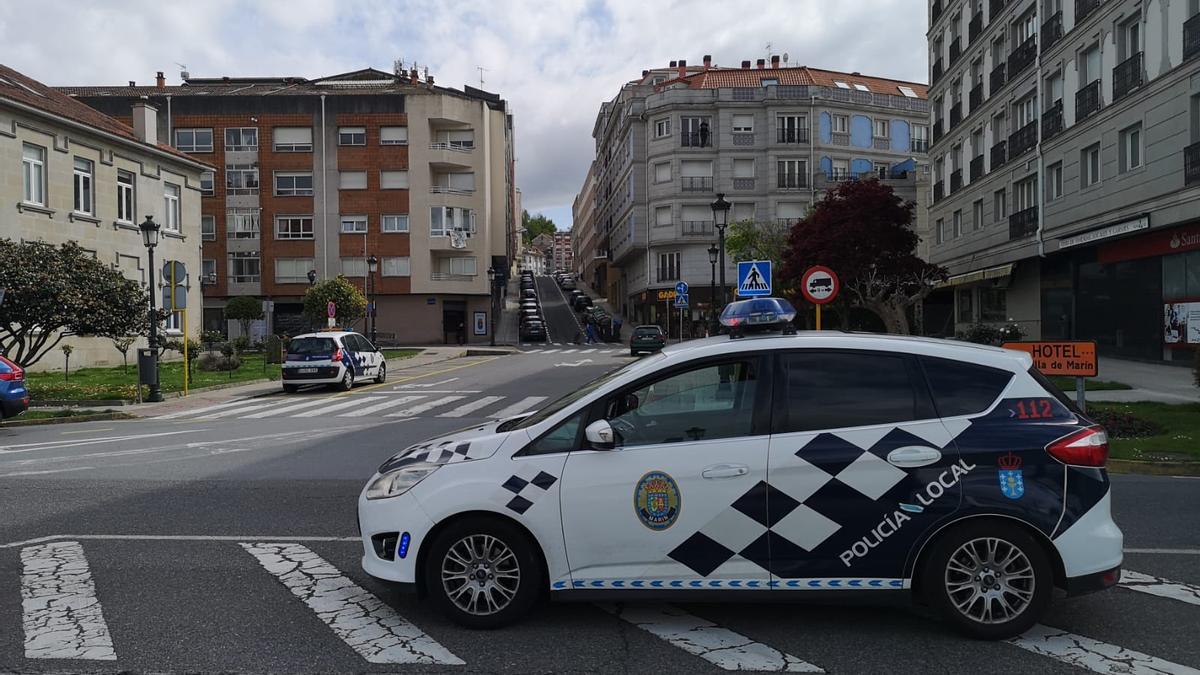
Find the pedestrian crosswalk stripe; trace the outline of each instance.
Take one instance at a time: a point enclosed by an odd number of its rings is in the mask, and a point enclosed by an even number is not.
[[[489,417],[497,419],[501,419],[517,415],[529,409],[547,398],[544,396],[531,396],[526,397],[515,403],[505,408],[490,414]]]
[[[1066,631],[1038,624],[1019,637],[1009,639],[1010,643],[1033,653],[1056,659],[1065,663],[1099,673],[1120,673],[1128,675],[1200,675],[1200,670],[1174,663],[1136,651],[1071,633]]]
[[[319,416],[339,410],[345,409],[383,399],[385,396],[354,396],[346,399],[339,403],[328,405],[319,409],[313,410],[308,410],[292,415],[292,417],[302,417]]]
[[[575,353],[579,350],[575,349],[567,349],[562,353],[567,354]]]
[[[460,417],[504,399],[504,396],[487,396],[471,402],[464,404],[442,414],[438,417]]]
[[[329,397],[318,397],[320,398],[310,399],[299,403],[291,404],[243,416],[242,419],[258,419],[283,413],[323,404],[329,400]]]
[[[270,401],[272,402],[260,403],[239,408],[224,410],[211,414],[196,417],[193,419],[202,420],[209,420],[232,416],[252,411],[280,405],[283,401]]]
[[[196,415],[241,405],[247,402],[246,398],[238,400],[195,409],[184,410],[155,417],[155,419],[160,420],[174,419],[185,416]]]
[[[593,348],[594,349],[589,349],[583,350],[579,353],[586,354],[593,353],[597,351],[597,350]]]
[[[394,413],[386,415],[386,417],[411,417],[430,410],[464,398],[465,396],[446,396],[430,401],[425,402],[404,410]]]
[[[31,659],[63,659],[116,660],[116,654],[81,544],[73,541],[59,541],[21,549],[23,571],[21,582],[25,657]]]
[[[1200,586],[1177,582],[1173,582],[1162,578],[1128,570],[1122,570],[1120,582],[1121,587],[1148,594],[1180,601],[1194,605],[1200,605]]]
[[[416,395],[393,397],[389,400],[345,413],[338,415],[338,417],[359,417],[364,416],[410,402],[427,398],[426,394]]]
[[[342,640],[370,663],[399,664],[466,665],[463,661],[373,595],[341,574],[339,570],[301,544],[241,543],[242,547],[309,607]]]
[[[556,353],[562,350],[558,349],[549,349],[547,350],[543,350],[542,353],[548,353],[546,354],[552,353]]]
[[[688,613],[668,605],[648,605],[628,606],[600,605],[603,609],[673,645],[703,659],[724,670],[825,673],[822,668]]]

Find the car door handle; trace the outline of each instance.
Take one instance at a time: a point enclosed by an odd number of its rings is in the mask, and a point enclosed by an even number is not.
[[[934,448],[923,446],[905,446],[893,450],[887,454],[887,461],[893,465],[902,468],[918,468],[938,462],[942,457],[941,452]]]
[[[729,478],[743,476],[749,473],[748,467],[744,465],[720,464],[707,467],[701,472],[702,477],[706,479],[712,479]]]

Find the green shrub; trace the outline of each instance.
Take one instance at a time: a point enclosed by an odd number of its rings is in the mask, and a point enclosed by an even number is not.
[[[1001,340],[1001,330],[992,326],[981,323],[976,323],[964,331],[959,332],[956,336],[960,339],[979,344],[994,345],[998,344]]]
[[[1094,409],[1089,412],[1089,416],[1096,422],[1102,425],[1112,438],[1145,438],[1159,435],[1163,433],[1162,427],[1154,422],[1129,412],[1107,409]]]
[[[205,352],[197,359],[197,365],[200,370],[210,372],[222,372],[236,370],[241,367],[241,360],[237,355],[232,353],[228,355],[212,352]]]
[[[243,353],[249,350],[251,343],[250,338],[246,335],[241,335],[234,339],[232,343],[233,349],[238,353]]]

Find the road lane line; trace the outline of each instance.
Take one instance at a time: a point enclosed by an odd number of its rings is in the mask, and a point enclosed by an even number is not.
[[[1139,652],[1071,633],[1066,631],[1038,624],[1021,636],[1007,640],[1012,644],[1033,653],[1049,657],[1065,663],[1106,675],[1200,675],[1200,671]]]
[[[395,392],[407,394],[409,393],[414,394],[476,394],[481,393],[481,390],[438,390],[416,389],[396,388]],[[380,392],[384,394],[388,392]]]
[[[116,660],[116,655],[81,543],[64,540],[21,549],[23,571],[21,582],[25,657],[31,659],[63,659]]]
[[[399,396],[400,397],[393,396],[388,400],[356,410],[338,415],[338,417],[359,417],[369,415],[373,413],[400,405],[408,402],[427,398],[426,394],[421,395]]]
[[[310,608],[335,634],[370,663],[394,664],[466,665],[463,661],[373,595],[341,574],[339,570],[301,544],[241,543],[242,548],[255,557],[261,565]]]
[[[602,609],[667,642],[724,670],[736,670],[825,673],[822,668],[683,611],[670,605],[637,605],[629,606],[599,605]]]
[[[310,399],[302,402],[286,405],[280,408],[276,408],[243,416],[242,419],[258,419],[282,413],[319,405],[328,401],[330,397],[319,397],[314,399]]]
[[[0,446],[0,455],[13,454],[46,450],[55,450],[81,446],[125,441],[176,435],[186,433],[199,433],[209,431],[209,429],[190,429],[135,435],[127,435],[94,439],[72,440],[64,440]]]
[[[511,405],[498,411],[491,413],[488,417],[495,419],[502,419],[517,415],[536,405],[548,397],[542,396],[531,396],[526,397]]]
[[[59,433],[62,435],[69,435],[91,433],[96,433],[108,431],[111,431],[115,428],[103,428],[99,429],[93,429],[70,431],[63,431]]]
[[[438,416],[439,417],[462,417],[474,411],[487,406],[504,399],[504,396],[487,396],[468,403],[464,404]]]
[[[1122,575],[1119,583],[1121,587],[1140,592],[1161,597],[1180,601],[1194,605],[1200,605],[1200,586],[1166,580],[1162,578],[1128,570],[1122,570]]]
[[[425,402],[395,413],[389,414],[385,416],[391,418],[398,417],[412,417],[430,410],[464,398],[464,396],[445,396],[440,398]]]
[[[318,410],[307,410],[290,416],[294,418],[321,416],[331,412],[387,398],[386,396],[360,396],[353,397],[340,403],[329,405]]]

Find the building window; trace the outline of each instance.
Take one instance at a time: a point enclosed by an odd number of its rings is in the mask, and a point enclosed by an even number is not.
[[[734,114],[732,117],[732,133],[752,133],[754,125],[754,114]]]
[[[380,189],[409,189],[409,176],[407,170],[385,170],[380,172]]]
[[[802,115],[779,115],[777,118],[777,141],[783,143],[804,143],[808,142],[808,124],[807,117]]]
[[[832,132],[841,134],[848,133],[848,115],[832,115]]]
[[[993,213],[995,221],[1000,221],[1007,218],[1007,197],[1005,189],[1001,189],[994,192],[994,198]]]
[[[351,258],[340,258],[340,275],[347,277],[367,277],[367,268],[366,259],[361,257],[355,257]]]
[[[261,276],[261,261],[257,251],[250,252],[234,252],[229,254],[229,280],[233,283],[259,283]]]
[[[431,230],[430,236],[447,236],[451,230],[461,230],[470,235],[475,232],[475,216],[474,211],[465,208],[436,206],[431,208],[430,226]]]
[[[669,136],[671,133],[671,121],[669,117],[667,118],[662,118],[655,121],[655,138],[663,138]]]
[[[226,223],[227,239],[258,239],[260,230],[260,216],[259,209],[254,207],[247,208],[234,208],[226,211]]]
[[[1094,44],[1084,50],[1079,61],[1081,65],[1080,70],[1080,76],[1079,80],[1081,87],[1097,80],[1101,79],[1101,66],[1100,49],[1098,44]]]
[[[367,171],[339,171],[339,189],[346,190],[350,189],[359,190],[363,190],[367,189]]]
[[[1002,322],[1007,320],[1006,299],[1006,290],[993,288],[979,288],[980,322]]]
[[[274,177],[274,192],[276,196],[311,196],[313,192],[313,177],[311,172],[275,172]]]
[[[23,180],[23,201],[28,204],[45,205],[45,148],[24,143],[22,156]]]
[[[200,153],[213,152],[213,132],[211,128],[181,128],[175,130],[175,148],[183,152]]]
[[[957,321],[960,323],[974,323],[973,300],[973,289],[960,289],[957,294]]]
[[[136,211],[135,190],[135,178],[133,173],[125,171],[118,171],[117,178],[117,220],[126,223],[134,223]]]
[[[1062,162],[1057,162],[1047,167],[1047,177],[1046,181],[1047,197],[1048,201],[1060,198],[1063,193],[1063,169]]]
[[[672,210],[670,206],[655,207],[655,217],[654,226],[670,226],[672,223]]]
[[[890,125],[889,120],[883,119],[876,119],[874,122],[874,137],[879,138],[890,138]]]
[[[657,282],[670,281],[674,281],[679,279],[680,265],[680,252],[670,252],[658,254]]]
[[[408,145],[408,128],[405,126],[385,126],[380,128],[380,145]]]
[[[1016,183],[1014,187],[1014,195],[1015,201],[1014,208],[1014,212],[1020,212],[1037,206],[1037,175],[1033,175],[1028,178]]]
[[[409,233],[409,218],[407,214],[401,214],[399,215],[383,215],[381,219],[381,231],[385,233]]]
[[[212,196],[215,194],[214,179],[214,172],[210,171],[205,171],[200,174],[200,191],[203,196]]]
[[[955,210],[953,213],[953,225],[952,234],[953,238],[959,238],[962,234],[962,210]]]
[[[1141,51],[1140,26],[1140,15],[1135,15],[1120,26],[1119,40],[1120,54],[1121,61],[1124,61],[1132,57]]]
[[[310,240],[314,238],[314,223],[312,215],[283,215],[275,217],[275,223],[276,239],[283,240]]]
[[[342,233],[366,233],[368,230],[368,220],[366,215],[343,215],[340,219]]]
[[[311,152],[313,148],[311,127],[278,127],[273,130],[274,150],[277,152]]]
[[[1096,143],[1082,150],[1080,164],[1081,185],[1085,188],[1100,182],[1101,177],[1100,160],[1100,144]]]
[[[164,329],[167,334],[181,334],[182,318],[182,311],[174,311],[172,312],[168,312],[164,322]]]
[[[217,272],[216,259],[203,259],[202,261],[201,274],[202,276],[201,280],[203,284],[208,284],[215,283]]]
[[[226,166],[227,195],[257,195],[259,191],[259,180],[258,169],[255,164],[231,164]]]
[[[472,277],[477,275],[477,261],[475,257],[444,257],[437,259],[437,268],[433,273],[435,279],[439,277],[445,278],[450,277]]]
[[[1014,114],[1016,121],[1015,129],[1020,130],[1037,119],[1036,106],[1036,94],[1032,94],[1017,102],[1014,106]]]
[[[912,150],[915,152],[927,152],[929,147],[929,129],[927,125],[919,124],[914,124],[912,127]]]
[[[663,183],[671,181],[671,164],[668,162],[654,164],[654,183]]]
[[[1141,167],[1143,163],[1142,153],[1141,124],[1139,123],[1120,131],[1120,164],[1122,173]]]
[[[406,256],[404,257],[382,257],[380,269],[382,277],[407,277],[411,275],[410,262],[410,258]]]
[[[181,226],[181,206],[180,202],[181,190],[179,186],[168,183],[164,183],[164,218],[163,229],[167,231],[180,232]]]
[[[711,147],[711,126],[708,117],[681,117],[681,142],[683,147]]]
[[[434,138],[435,145],[454,150],[467,151],[471,150],[474,146],[474,129],[451,129],[437,131]]]
[[[94,195],[93,191],[94,181],[94,164],[91,160],[75,157],[74,162],[74,200],[73,209],[76,213],[89,214],[94,214]]]
[[[310,269],[313,269],[313,258],[277,258],[275,261],[275,283],[308,283],[307,274]]]
[[[806,162],[803,160],[779,160],[777,164],[778,184],[778,188],[783,189],[796,189],[806,187],[807,181],[807,173]]]
[[[210,215],[205,215],[201,217],[201,230],[202,240],[207,241],[214,241],[216,238],[216,230],[215,217]]]
[[[226,151],[258,151],[258,129],[253,127],[247,128],[225,128],[225,147]]]
[[[944,227],[944,223],[943,219],[937,219],[935,226],[935,244],[943,244],[945,240]]]
[[[977,231],[983,228],[983,211],[984,203],[982,199],[980,199],[973,202],[972,207],[972,231]]]
[[[366,131],[365,127],[339,127],[338,132],[338,144],[341,146],[366,146]]]
[[[755,176],[755,159],[733,159],[733,175],[735,179],[749,179],[752,181]]]

